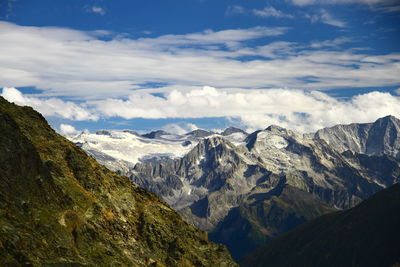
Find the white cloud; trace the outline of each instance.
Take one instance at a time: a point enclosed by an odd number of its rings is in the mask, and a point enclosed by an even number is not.
[[[229,45],[233,43],[238,42],[246,41],[269,36],[276,36],[283,35],[288,29],[284,27],[266,27],[258,26],[253,28],[243,29],[234,29],[218,31],[208,30],[198,33],[192,33],[184,35],[166,35],[151,39],[149,38],[143,38],[138,40],[137,44],[146,46],[151,44],[151,48],[164,47],[167,45],[185,45],[183,46],[192,45],[219,45],[217,44]]]
[[[352,3],[359,4],[369,4],[367,5],[376,4],[389,4],[394,3],[398,0],[291,0],[293,4],[301,6],[316,4],[354,4]]]
[[[10,102],[14,102],[16,104],[26,106],[30,106],[39,111],[42,115],[52,117],[57,117],[66,119],[77,120],[96,120],[99,118],[83,107],[77,105],[77,104],[68,101],[66,102],[58,98],[46,98],[46,99],[35,97],[31,97],[23,95],[20,91],[15,88],[10,88],[4,87],[1,96]]]
[[[98,39],[99,32],[86,32],[54,27],[25,27],[5,22],[0,22],[0,40],[2,51],[0,55],[0,87],[11,86],[17,87],[32,86],[42,90],[44,95],[71,97],[82,99],[103,99],[111,97],[127,97],[132,90],[142,90],[142,84],[153,83],[164,83],[170,87],[187,88],[207,84],[220,88],[260,88],[281,87],[307,89],[323,89],[361,87],[398,86],[400,67],[398,63],[400,55],[395,53],[374,56],[372,61],[370,56],[354,49],[344,50],[328,50],[325,45],[323,50],[305,48],[295,43],[264,41],[270,36],[280,36],[289,30],[281,27],[257,27],[246,29],[210,31],[181,35],[165,35],[155,38],[128,39],[119,37],[106,41]],[[263,38],[259,46],[250,46],[248,42],[259,38]],[[314,81],[310,82],[304,77],[314,77]],[[243,57],[255,58],[244,61]]]
[[[377,9],[382,11],[388,13],[400,12],[400,4],[398,3],[394,5],[381,6],[377,7]]]
[[[346,23],[345,22],[335,18],[327,11],[323,9],[322,8],[320,15],[320,19],[323,23],[338,27],[345,27],[346,25]]]
[[[190,123],[171,123],[173,124],[168,124],[163,126],[161,129],[169,133],[173,134],[177,134],[179,135],[187,133],[197,129],[199,128],[194,124]]]
[[[287,14],[277,9],[272,6],[267,6],[262,9],[255,9],[249,10],[241,6],[237,5],[232,5],[234,6],[228,6],[228,7],[225,13],[226,16],[231,16],[239,14],[250,14],[263,18],[271,17],[280,18],[289,18],[291,19],[295,17],[291,14]]]
[[[23,105],[30,105],[37,109],[45,116],[56,116],[74,120],[117,117],[127,119],[137,118],[154,119],[183,118],[204,118],[223,117],[239,121],[246,128],[252,130],[263,128],[273,124],[302,132],[311,132],[324,127],[355,122],[371,122],[381,117],[388,115],[400,116],[400,97],[377,91],[355,96],[347,101],[340,101],[321,92],[315,91],[280,89],[258,90],[252,89],[218,89],[208,86],[200,88],[166,90],[155,96],[152,90],[132,92],[126,100],[116,99],[109,99],[98,101],[88,101],[79,106],[54,98],[44,100],[26,96],[13,88],[5,88],[2,95],[7,99]],[[179,123],[165,125],[162,129],[172,133],[182,134],[198,128],[195,124]],[[60,127],[60,132],[65,133],[75,133],[73,128],[66,126]]]
[[[334,47],[338,47],[342,44],[351,42],[354,41],[350,38],[346,37],[339,37],[341,38],[336,38],[332,40],[319,41],[315,41],[311,43],[310,47],[315,48]]]
[[[398,0],[288,0],[291,2],[296,5],[300,6],[315,5],[321,5],[352,4],[365,5],[369,7],[371,9],[389,13],[390,12],[399,12],[400,10],[400,4]]]
[[[103,16],[103,15],[107,14],[106,13],[105,9],[99,6],[91,6],[90,8],[89,6],[89,11],[92,13],[98,14]]]
[[[67,136],[74,136],[80,133],[74,126],[67,124],[60,124],[59,129],[59,131],[62,135]]]
[[[263,128],[271,124],[276,124],[303,132],[310,132],[325,127],[341,123],[362,122],[369,122],[389,114],[400,117],[400,98],[386,93],[376,92],[355,96],[349,101],[339,101],[321,92],[315,91],[292,90],[284,89],[256,90],[220,90],[210,87],[187,91],[173,91],[161,97],[154,96],[149,93],[133,93],[127,100],[111,99],[101,101],[91,102],[97,111],[102,113],[104,117],[143,118],[155,119],[160,118],[193,118],[216,117],[231,117],[240,119],[242,124],[252,129]],[[185,131],[177,128],[179,133]]]
[[[258,9],[253,9],[253,14],[257,16],[265,18],[267,17],[286,18],[293,18],[293,16],[289,14],[284,13],[281,11],[271,6],[266,6],[265,8],[260,10]]]
[[[239,5],[235,5],[231,6],[228,6],[228,7],[225,13],[226,16],[232,16],[238,14],[243,14],[247,13],[247,10],[243,7]]]
[[[312,21],[310,22],[316,23],[314,22],[319,22],[333,26],[342,28],[346,26],[346,24],[345,22],[340,20],[333,17],[333,15],[326,10],[324,9],[322,9],[318,12],[320,13],[312,14],[306,14],[306,17]]]

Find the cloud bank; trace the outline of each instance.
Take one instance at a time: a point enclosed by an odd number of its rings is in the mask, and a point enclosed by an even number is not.
[[[142,38],[132,39],[111,35],[107,32],[101,31],[87,32],[55,27],[26,27],[0,21],[0,40],[2,51],[0,55],[0,87],[16,87],[33,86],[44,91],[47,96],[63,96],[82,99],[103,99],[111,97],[128,97],[132,91],[149,87],[153,84],[163,84],[184,88],[206,84],[219,88],[274,88],[281,87],[305,89],[319,89],[398,86],[400,82],[400,54],[396,53],[371,56],[356,49],[337,49],[337,47],[318,47],[310,45],[302,45],[292,42],[273,42],[269,38],[283,35],[291,29],[280,27],[258,27],[217,31],[207,30],[202,32],[179,35],[164,35],[153,38]],[[340,26],[340,21],[329,22]],[[253,44],[257,40],[258,45]]]
[[[269,125],[274,124],[302,132],[311,132],[324,127],[355,122],[371,122],[380,117],[388,115],[400,116],[400,97],[376,91],[355,96],[347,101],[340,101],[321,92],[313,91],[278,89],[265,90],[221,89],[206,87],[183,91],[175,90],[158,95],[153,95],[147,92],[134,92],[125,100],[112,98],[104,100],[84,102],[80,106],[54,98],[46,99],[22,95],[16,88],[4,88],[2,96],[11,101],[24,105],[30,105],[36,108],[46,116],[54,116],[75,120],[118,117],[126,119],[141,118],[150,119],[224,117],[239,120],[243,127],[252,130],[264,128]],[[164,129],[178,133],[197,128],[191,124],[180,125],[166,125]],[[72,132],[73,128],[63,127],[62,132]]]
[[[42,115],[50,117],[57,117],[65,119],[82,121],[80,120],[97,120],[98,116],[85,109],[84,105],[79,105],[69,101],[64,101],[58,98],[45,98],[31,97],[23,95],[20,91],[15,88],[3,88],[1,96],[9,101],[22,106],[30,106],[41,113]]]

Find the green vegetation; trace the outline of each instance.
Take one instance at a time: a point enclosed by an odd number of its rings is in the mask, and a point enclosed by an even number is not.
[[[376,266],[400,266],[400,248],[399,244],[400,236],[400,183],[389,188],[377,193],[354,208],[325,215],[304,224],[277,239],[243,260],[242,267],[272,266],[287,267],[292,266],[300,267],[305,266]]]
[[[77,147],[51,129],[43,117],[32,109],[11,104],[0,97],[0,266],[236,266],[225,247],[209,242],[205,232],[196,229],[183,221],[179,215],[154,195],[134,185],[125,177],[116,174],[103,167]]]
[[[319,216],[337,210],[322,202],[318,197],[286,184],[274,192],[258,194],[253,195],[239,207],[232,209],[226,218],[217,226],[216,230],[210,233],[210,240],[217,240],[227,245],[230,251],[236,260],[241,260],[244,256],[258,248],[273,240],[278,236],[307,221]]]

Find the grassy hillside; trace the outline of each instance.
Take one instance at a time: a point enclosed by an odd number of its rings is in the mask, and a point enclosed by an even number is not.
[[[322,216],[305,224],[286,234],[244,259],[240,266],[246,267],[269,266],[277,266],[281,267],[290,266],[297,267],[308,266],[398,266],[400,262],[400,189],[400,184],[395,185],[376,194],[350,210],[337,212]]]
[[[80,149],[52,130],[42,116],[31,108],[18,106],[9,103],[0,97],[0,266],[72,266],[236,266],[225,247],[209,242],[206,233],[196,229],[183,221],[179,215],[155,196],[141,188],[135,186],[126,178],[108,170],[89,157]]]

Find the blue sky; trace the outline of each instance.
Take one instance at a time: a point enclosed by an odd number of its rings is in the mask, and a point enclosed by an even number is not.
[[[161,128],[176,132],[183,132],[197,128],[218,129],[233,125],[252,130],[274,124],[305,132],[339,123],[366,122],[390,114],[400,117],[400,3],[395,0],[285,0],[278,1],[200,0],[141,1],[105,0],[100,1],[80,0],[1,0],[0,5],[0,84],[4,98],[22,105],[31,105],[42,113],[54,128],[62,132],[73,134],[75,130],[124,129],[148,130]]]

